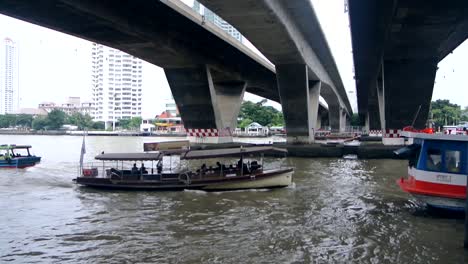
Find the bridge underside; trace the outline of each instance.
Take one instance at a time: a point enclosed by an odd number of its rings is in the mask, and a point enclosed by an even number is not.
[[[273,67],[261,61],[259,57],[215,26],[204,22],[202,17],[177,0],[157,1],[118,1],[66,0],[41,0],[37,1],[19,0],[6,0],[0,2],[0,13],[121,50],[161,67],[165,70],[166,75],[183,120],[188,129],[197,130],[217,130],[218,135],[234,128],[237,115],[245,91],[285,104],[291,104],[287,98],[295,88],[288,83],[279,86]],[[310,94],[305,104],[291,110],[298,113],[306,113],[306,121],[299,130],[291,129],[291,133],[305,130],[308,138],[314,137],[309,128],[316,129],[319,122],[317,116],[320,111],[318,101],[320,93],[331,107],[329,124],[336,129],[340,129],[344,100],[349,104],[346,98],[341,100],[333,84],[315,81],[318,73],[312,70],[311,63],[301,63],[310,67],[305,73],[307,77],[301,87],[301,94]],[[286,123],[294,124],[294,115],[285,107]],[[321,75],[335,65],[329,62],[324,66],[318,67]],[[284,30],[282,22],[270,23],[279,26],[279,30]],[[287,59],[292,56],[282,56]],[[301,11],[296,7],[295,12]],[[250,13],[254,19],[258,18]],[[300,12],[296,15],[305,15]],[[309,91],[309,82],[312,86]]]
[[[399,129],[413,124],[417,128],[425,127],[429,110],[438,62],[465,40],[468,38],[468,2],[463,0],[445,1],[432,0],[428,1],[418,0],[384,0],[380,1],[364,0],[349,0],[349,12],[351,27],[359,112],[367,121],[368,129]]]

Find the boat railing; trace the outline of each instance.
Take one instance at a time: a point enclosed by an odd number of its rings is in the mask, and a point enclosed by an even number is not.
[[[251,176],[275,169],[284,168],[283,163],[279,160],[275,159],[270,162],[264,163],[260,160],[245,159],[240,168],[237,163],[226,164],[219,164],[215,166],[207,166],[203,165],[198,167],[190,166],[182,166],[176,169],[165,166],[165,170],[159,170],[154,164],[150,164],[151,167],[141,170],[141,168],[133,169],[134,162],[92,162],[86,163],[80,168],[78,168],[78,173],[81,177],[102,178],[108,178],[114,180],[127,180],[136,181],[140,180],[151,181],[177,181],[186,184],[191,184],[193,180],[204,180],[208,179],[241,176]]]

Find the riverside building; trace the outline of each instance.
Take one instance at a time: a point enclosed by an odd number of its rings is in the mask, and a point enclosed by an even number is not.
[[[122,119],[130,119],[134,117],[140,117],[142,112],[142,60],[118,50],[95,43],[92,43],[92,93],[94,108],[92,115],[94,121],[100,121],[105,123],[106,130],[111,127],[115,128],[115,123]]]
[[[9,38],[4,38],[0,45],[0,114],[7,114],[16,113],[19,107],[19,95],[18,72],[18,49],[17,45],[14,41]]]

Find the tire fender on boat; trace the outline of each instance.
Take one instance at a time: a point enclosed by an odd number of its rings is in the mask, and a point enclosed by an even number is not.
[[[190,176],[186,173],[181,173],[183,174],[180,174],[178,178],[180,179],[178,180],[182,182],[186,185],[190,185],[191,184],[191,180]]]

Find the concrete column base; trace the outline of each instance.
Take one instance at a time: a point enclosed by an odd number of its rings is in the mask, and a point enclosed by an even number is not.
[[[404,138],[390,138],[382,137],[382,141],[383,145],[404,145],[405,143]]]
[[[287,142],[291,144],[309,144],[314,142],[314,129],[316,125],[319,105],[319,98],[321,82],[313,83],[312,89],[309,88],[309,84],[307,66],[303,64],[286,64],[284,65],[276,65],[276,69],[279,93],[285,122],[287,137]]]
[[[208,144],[212,144],[227,143],[231,143],[233,142],[233,138],[232,136],[224,137],[201,137],[191,136],[187,136],[187,139],[191,142],[189,143]]]
[[[171,87],[172,92],[188,134],[188,141],[195,143],[226,143],[233,142],[232,133],[237,124],[237,120],[246,86],[244,81],[230,79],[204,65],[190,68],[176,69],[165,69],[166,76]]]

